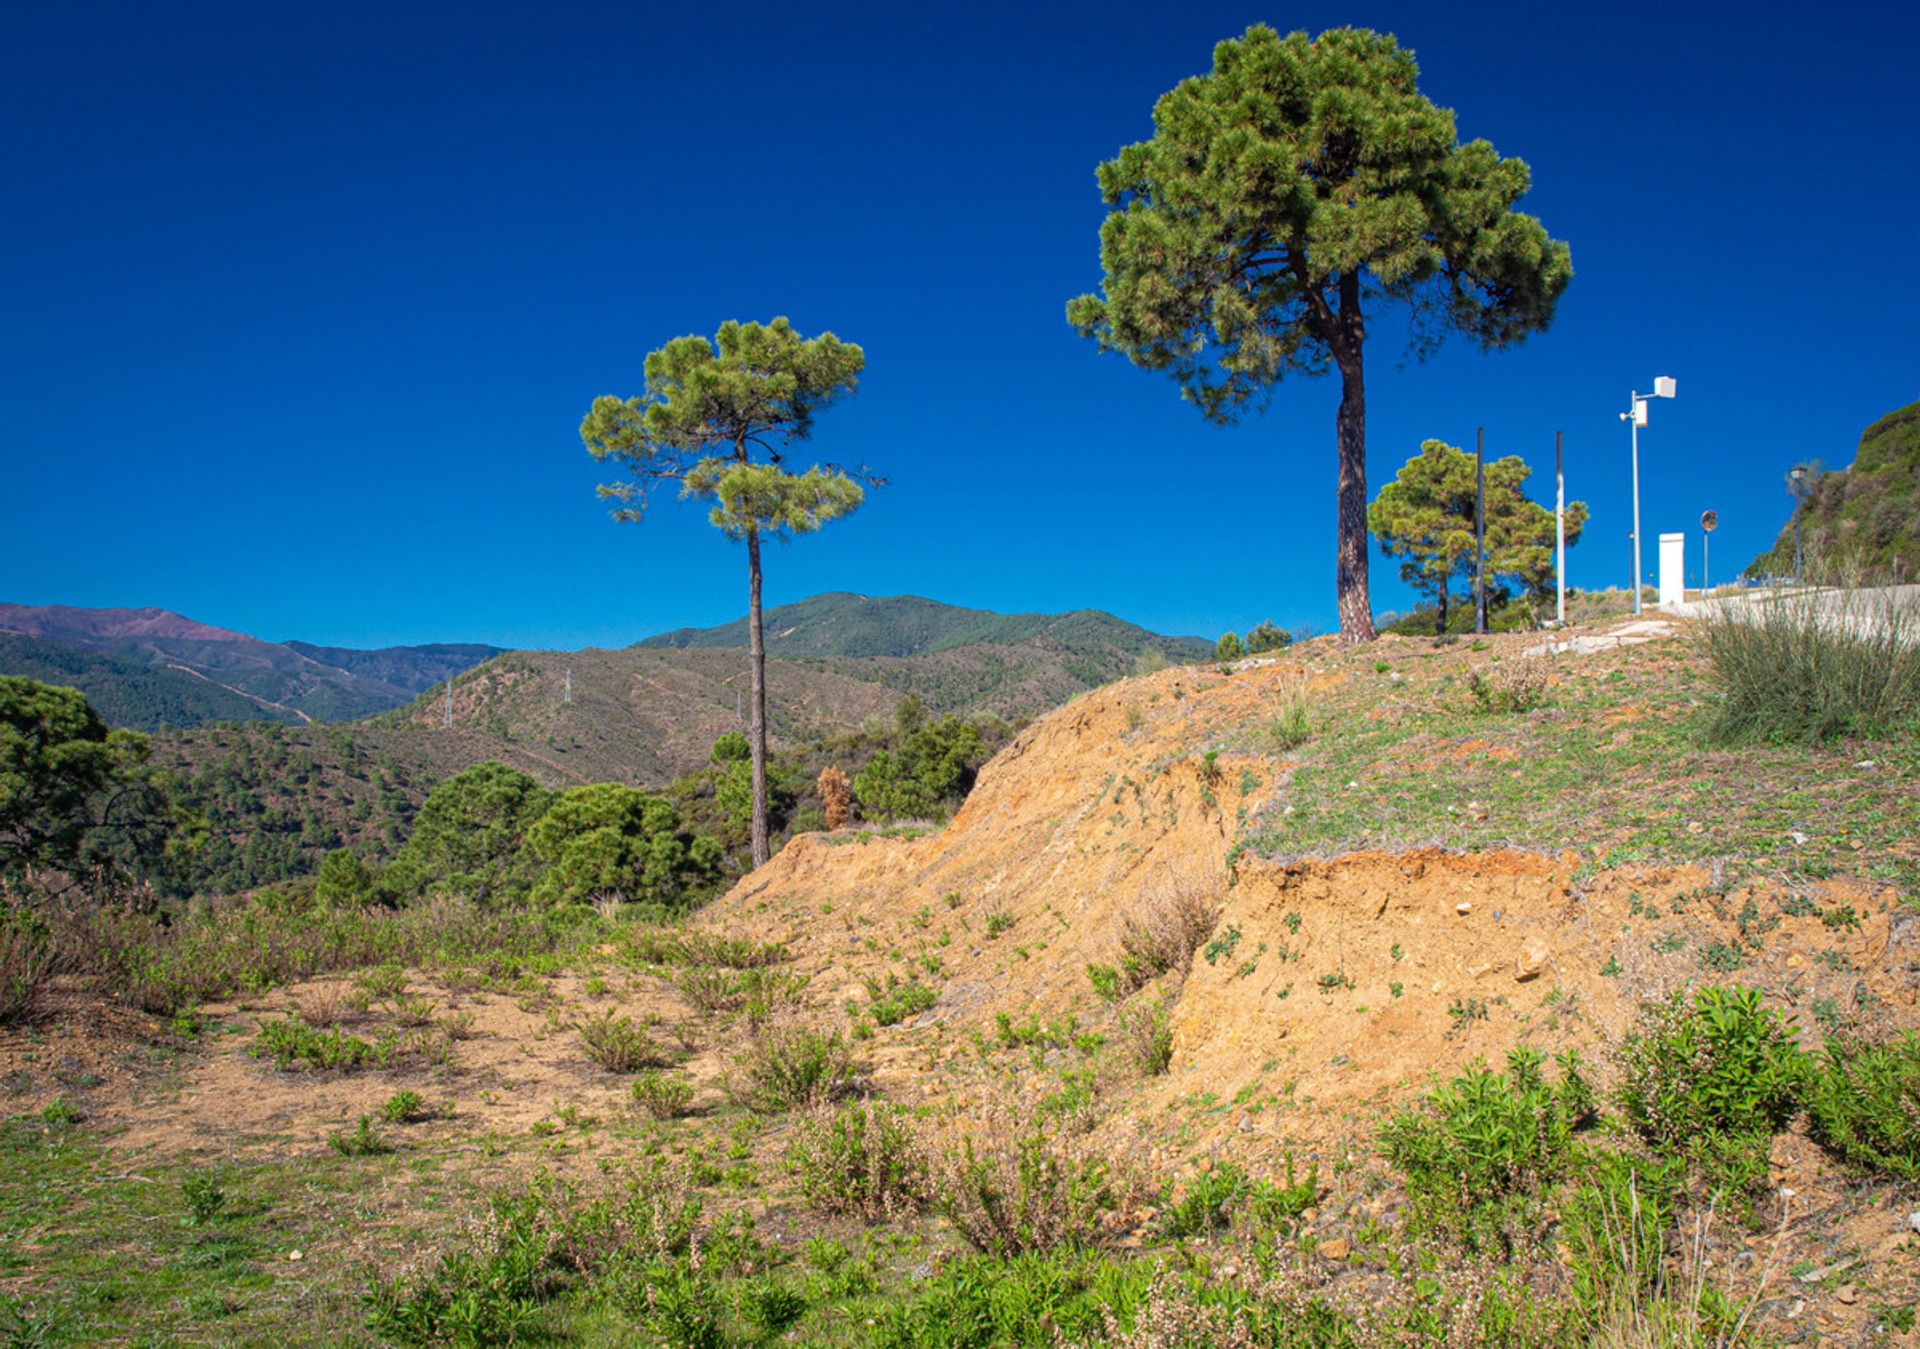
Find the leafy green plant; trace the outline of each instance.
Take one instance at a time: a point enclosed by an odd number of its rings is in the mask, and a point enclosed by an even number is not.
[[[404,1089],[394,1093],[382,1104],[382,1114],[390,1124],[407,1124],[427,1117],[429,1112],[423,1099],[418,1093]]]
[[[876,980],[869,980],[867,985],[871,1000],[868,1011],[878,1026],[891,1026],[931,1008],[938,1002],[938,994],[915,978],[902,981],[891,975],[884,987]]]
[[[588,1056],[602,1067],[614,1073],[631,1073],[641,1069],[662,1067],[671,1062],[670,1056],[642,1027],[633,1023],[626,1014],[618,1014],[610,1008],[582,1018],[577,1024],[577,1030]]]
[[[1421,1108],[1398,1115],[1381,1132],[1382,1151],[1403,1176],[1418,1226],[1450,1236],[1470,1249],[1512,1253],[1517,1236],[1538,1215],[1544,1188],[1569,1172],[1575,1158],[1575,1135],[1595,1117],[1595,1098],[1576,1053],[1559,1056],[1560,1080],[1549,1084],[1543,1072],[1544,1055],[1520,1047],[1509,1054],[1507,1071],[1498,1074],[1479,1064],[1433,1091]]]
[[[1120,1043],[1133,1066],[1145,1076],[1151,1077],[1165,1073],[1170,1065],[1173,1046],[1173,1037],[1169,1013],[1165,1002],[1160,1002],[1148,1007],[1135,1006],[1122,1009],[1120,1016]]]
[[[789,1162],[799,1179],[802,1191],[816,1206],[830,1213],[853,1213],[870,1222],[890,1221],[924,1206],[930,1198],[927,1161],[908,1116],[898,1108],[881,1103],[851,1103],[832,1113],[821,1113],[803,1124],[790,1150]]]
[[[1630,1124],[1667,1155],[1682,1153],[1691,1142],[1706,1133],[1772,1135],[1796,1113],[1806,1068],[1790,1022],[1764,1005],[1759,991],[1739,986],[1699,988],[1690,1000],[1681,992],[1648,1010],[1640,1027],[1621,1044],[1619,1102]]]
[[[211,1168],[196,1168],[184,1174],[179,1185],[187,1210],[187,1224],[198,1227],[206,1226],[215,1220],[225,1208],[228,1198],[221,1175]]]
[[[825,1104],[853,1090],[855,1071],[849,1047],[841,1034],[800,1027],[781,1030],[769,1030],[757,1036],[747,1050],[742,1067],[743,1080],[736,1088],[736,1097],[748,1108],[764,1114]]]
[[[675,1119],[685,1114],[693,1094],[693,1086],[683,1078],[654,1070],[646,1070],[639,1074],[632,1085],[631,1094],[636,1105],[648,1115],[659,1120]]]
[[[1911,1032],[1881,1042],[1846,1036],[1828,1042],[1808,1077],[1806,1095],[1809,1129],[1815,1139],[1851,1166],[1909,1181],[1920,1181],[1920,1035]]]
[[[986,923],[986,934],[988,938],[996,937],[1011,928],[1015,921],[1012,915],[1004,911],[996,911],[988,916]]]
[[[365,1157],[383,1154],[392,1150],[385,1138],[374,1127],[369,1116],[361,1115],[355,1129],[348,1133],[335,1132],[328,1137],[329,1146],[336,1152],[347,1157]]]
[[[380,1063],[382,1056],[376,1046],[337,1029],[317,1031],[296,1016],[261,1023],[258,1037],[248,1053],[255,1057],[270,1057],[277,1069],[290,1070],[303,1065],[320,1070],[350,1070]]]

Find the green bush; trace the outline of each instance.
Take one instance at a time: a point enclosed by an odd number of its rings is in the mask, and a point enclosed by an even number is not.
[[[632,1097],[636,1104],[651,1117],[660,1120],[673,1119],[685,1114],[693,1094],[693,1086],[683,1078],[648,1069],[638,1075],[632,1087]]]
[[[382,1113],[389,1123],[405,1124],[426,1118],[430,1113],[419,1094],[410,1090],[399,1090],[382,1104]]]
[[[185,1173],[180,1184],[182,1196],[187,1208],[189,1226],[208,1226],[226,1207],[227,1196],[220,1174],[209,1168],[197,1168]]]
[[[369,1116],[361,1115],[355,1129],[349,1133],[336,1132],[329,1136],[328,1143],[332,1149],[343,1156],[352,1157],[364,1157],[384,1154],[393,1150],[385,1139],[374,1127]]]
[[[618,1014],[610,1008],[581,1018],[576,1027],[588,1056],[602,1067],[614,1073],[628,1073],[665,1066],[671,1061],[665,1050],[655,1042],[644,1028],[633,1023],[626,1014]]]
[[[889,976],[887,984],[883,986],[876,980],[869,980],[867,986],[871,999],[869,1011],[875,1023],[880,1026],[892,1026],[933,1007],[938,1002],[938,994],[915,978],[902,982],[895,976]]]
[[[290,1070],[303,1065],[322,1070],[333,1069],[349,1070],[379,1064],[383,1056],[376,1046],[336,1029],[316,1030],[297,1017],[288,1017],[281,1020],[261,1022],[259,1035],[249,1052],[252,1057],[271,1057],[277,1069]]]
[[[1853,1039],[1829,1042],[1808,1079],[1806,1102],[1812,1136],[1850,1166],[1920,1182],[1920,1036],[1910,1032],[1879,1044]]]
[[[1629,1122],[1666,1156],[1682,1155],[1702,1134],[1727,1134],[1771,1137],[1797,1113],[1806,1065],[1789,1021],[1764,1005],[1759,991],[1739,986],[1699,988],[1690,999],[1680,992],[1649,1010],[1641,1025],[1620,1047],[1619,1103]]]
[[[755,1037],[743,1062],[743,1080],[734,1089],[741,1103],[760,1114],[827,1104],[853,1090],[855,1075],[850,1049],[839,1031],[828,1033],[805,1028],[791,1028],[782,1030],[769,1030]]]
[[[1523,1046],[1509,1055],[1507,1072],[1496,1073],[1479,1064],[1434,1091],[1420,1109],[1400,1114],[1382,1130],[1384,1154],[1403,1176],[1417,1226],[1449,1236],[1471,1250],[1493,1250],[1512,1255],[1516,1238],[1539,1216],[1547,1189],[1570,1172],[1577,1159],[1575,1135],[1595,1117],[1594,1094],[1573,1051],[1558,1057],[1560,1080],[1549,1085],[1543,1073],[1544,1055]]]
[[[925,1206],[929,1198],[927,1164],[909,1117],[898,1108],[879,1103],[853,1103],[832,1114],[818,1116],[804,1124],[790,1150],[789,1161],[799,1179],[802,1191],[816,1206],[828,1212],[856,1214],[870,1222],[889,1221]]]
[[[909,1300],[889,1306],[879,1319],[874,1341],[885,1349],[996,1349],[1000,1346],[1101,1343],[1107,1338],[1108,1314],[1123,1324],[1131,1319],[1147,1296],[1153,1270],[1145,1261],[1119,1261],[1093,1252],[1057,1251],[999,1259],[975,1255],[947,1263],[915,1287]]]
[[[1920,719],[1920,601],[1911,593],[1843,587],[1795,591],[1756,600],[1706,620],[1705,650],[1725,690],[1713,727],[1719,739],[1776,742],[1816,742],[1842,736],[1883,736]]]

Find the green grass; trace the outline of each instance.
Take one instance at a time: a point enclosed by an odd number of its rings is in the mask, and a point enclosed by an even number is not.
[[[357,1193],[392,1180],[401,1168],[394,1157],[352,1160],[314,1153],[223,1169],[219,1210],[201,1220],[192,1199],[197,1168],[184,1164],[128,1169],[125,1157],[113,1156],[90,1131],[15,1118],[0,1124],[0,1276],[15,1295],[14,1314],[22,1324],[43,1328],[45,1344],[77,1344],[128,1339],[144,1342],[365,1343],[358,1271],[319,1252],[362,1212]],[[430,1200],[416,1216],[425,1224],[434,1222]]]
[[[1813,880],[1845,870],[1920,892],[1920,863],[1908,843],[1920,826],[1920,742],[1913,738],[1819,748],[1791,745],[1717,746],[1711,737],[1716,687],[1698,662],[1674,669],[1671,648],[1649,647],[1620,652],[1618,670],[1602,674],[1586,663],[1559,664],[1550,705],[1527,715],[1488,716],[1471,712],[1461,679],[1434,676],[1411,658],[1408,689],[1383,701],[1375,689],[1347,688],[1322,700],[1322,730],[1300,751],[1284,800],[1292,812],[1264,811],[1250,825],[1243,844],[1267,857],[1324,856],[1364,847],[1576,849],[1605,865],[1731,858],[1750,871]],[[1265,725],[1250,723],[1229,738],[1230,747],[1258,752],[1266,738]]]

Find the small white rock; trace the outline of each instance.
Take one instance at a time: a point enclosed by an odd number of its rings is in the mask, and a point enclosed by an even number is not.
[[[289,1261],[297,1262],[303,1260],[303,1255],[301,1251],[296,1249],[289,1252],[288,1257]]]
[[[1907,1224],[1911,1230],[1920,1234],[1920,1211],[1916,1211],[1908,1215]]]

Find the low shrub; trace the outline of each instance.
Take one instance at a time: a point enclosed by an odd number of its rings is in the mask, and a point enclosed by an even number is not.
[[[949,1146],[932,1152],[932,1183],[936,1206],[979,1252],[1001,1256],[1100,1245],[1116,1234],[1103,1220],[1129,1208],[1144,1191],[1135,1169],[1096,1151],[1084,1136],[1068,1132],[1049,1133],[1042,1121],[1024,1118],[1020,1107],[1002,1101],[982,1111],[956,1148]]]
[[[1798,590],[1751,601],[1709,618],[1703,627],[1706,653],[1725,690],[1714,720],[1714,732],[1720,739],[1808,743],[1846,736],[1880,736],[1920,721],[1920,602],[1911,591],[1867,590],[1844,584],[1833,588]]]
[[[222,1178],[218,1172],[210,1168],[195,1168],[184,1175],[180,1181],[181,1194],[187,1210],[187,1223],[192,1226],[203,1227],[213,1222],[226,1207],[227,1196]]]
[[[1170,1065],[1173,1045],[1173,1038],[1169,1015],[1165,1002],[1160,1002],[1147,1006],[1124,1007],[1119,1012],[1120,1044],[1130,1063],[1145,1076],[1157,1076],[1166,1072]]]
[[[422,1097],[418,1093],[404,1089],[396,1092],[383,1103],[381,1110],[387,1121],[394,1124],[405,1124],[428,1118],[431,1113]]]
[[[1538,657],[1525,657],[1502,662],[1468,673],[1466,685],[1477,711],[1490,714],[1517,714],[1531,711],[1545,703],[1551,669],[1545,659]]]
[[[1647,1011],[1639,1028],[1620,1045],[1619,1103],[1629,1122],[1664,1155],[1681,1155],[1703,1134],[1737,1134],[1770,1137],[1796,1114],[1807,1067],[1789,1020],[1765,1006],[1757,989],[1731,986],[1701,988],[1690,998],[1679,992]]]
[[[393,1149],[373,1125],[369,1116],[361,1115],[355,1129],[348,1133],[335,1132],[328,1137],[329,1146],[340,1155],[350,1157],[364,1157],[385,1154]]]
[[[632,1085],[632,1097],[637,1106],[653,1119],[664,1120],[677,1118],[685,1114],[693,1094],[693,1086],[683,1078],[652,1070],[641,1072]]]
[[[628,1073],[665,1066],[671,1062],[670,1056],[642,1027],[633,1023],[628,1015],[616,1013],[610,1008],[580,1019],[575,1025],[588,1056],[602,1067],[614,1073]]]
[[[1404,1179],[1417,1227],[1451,1237],[1469,1250],[1512,1254],[1540,1217],[1547,1188],[1568,1174],[1576,1159],[1575,1134],[1594,1118],[1595,1098],[1576,1053],[1559,1056],[1560,1080],[1549,1085],[1543,1072],[1544,1055],[1522,1046],[1509,1055],[1507,1072],[1496,1073],[1479,1064],[1433,1091],[1420,1108],[1397,1116],[1381,1131],[1382,1150]]]
[[[270,1057],[277,1069],[290,1070],[303,1066],[324,1070],[349,1070],[382,1064],[385,1057],[378,1046],[336,1029],[316,1030],[297,1017],[261,1022],[258,1037],[248,1052],[253,1057]]]
[[[1179,1199],[1164,1210],[1161,1226],[1167,1236],[1180,1238],[1203,1234],[1229,1226],[1230,1210],[1251,1193],[1253,1182],[1239,1167],[1230,1162],[1211,1162],[1188,1182]]]
[[[1212,889],[1193,877],[1181,877],[1143,894],[1122,922],[1121,945],[1124,956],[1122,969],[1131,987],[1139,987],[1160,974],[1171,972],[1183,975],[1190,966],[1195,952],[1206,942],[1218,919],[1221,904]]]
[[[29,1020],[35,1015],[42,995],[55,972],[56,954],[49,927],[23,904],[16,902],[0,881],[0,1025]]]
[[[908,1115],[896,1107],[877,1102],[849,1104],[832,1113],[821,1112],[803,1125],[789,1152],[789,1162],[799,1179],[802,1192],[818,1207],[830,1213],[852,1213],[870,1222],[891,1221],[925,1206],[929,1198],[928,1170],[924,1154]]]
[[[878,1026],[892,1026],[933,1007],[938,1001],[938,993],[913,977],[903,982],[891,974],[885,986],[874,980],[869,980],[867,986],[871,999],[868,1011]]]
[[[668,1343],[713,1343],[683,1336],[702,1322],[695,1313],[713,1291],[702,1267],[687,1260],[703,1209],[683,1173],[657,1164],[631,1175],[622,1185],[590,1198],[573,1185],[544,1175],[535,1178],[523,1192],[498,1194],[479,1237],[471,1246],[445,1253],[435,1267],[407,1277],[373,1278],[364,1299],[370,1326],[381,1339],[404,1344],[511,1344],[523,1340],[538,1323],[543,1305],[569,1287],[605,1280],[617,1302],[647,1322]],[[708,1234],[707,1255],[760,1254],[749,1233],[716,1229]],[[717,1315],[704,1323],[717,1327]]]
[[[768,1030],[755,1037],[744,1058],[741,1082],[733,1084],[735,1097],[748,1108],[759,1113],[777,1113],[784,1110],[824,1105],[852,1091],[856,1073],[848,1044],[839,1032],[824,1032],[802,1027]]]
[[[1110,1320],[1130,1319],[1147,1298],[1153,1270],[1147,1262],[1118,1260],[1097,1252],[1063,1250],[998,1258],[978,1254],[948,1262],[914,1288],[908,1300],[888,1306],[878,1320],[874,1341],[885,1349],[996,1349],[1000,1346],[1106,1341]]]
[[[1920,1036],[1910,1032],[1896,1038],[1877,1042],[1853,1038],[1830,1041],[1808,1079],[1806,1101],[1811,1135],[1841,1160],[1859,1169],[1887,1174],[1908,1181],[1920,1181]]]

